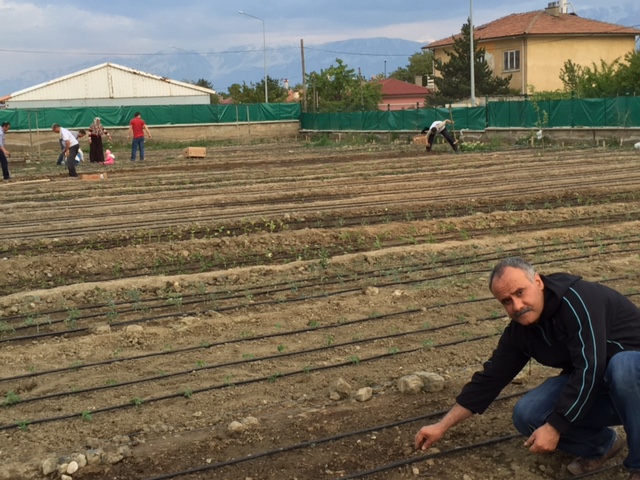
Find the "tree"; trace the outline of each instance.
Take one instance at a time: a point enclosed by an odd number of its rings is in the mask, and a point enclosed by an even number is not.
[[[414,84],[416,76],[422,76],[422,86],[426,86],[427,80],[427,76],[431,76],[433,73],[433,53],[429,51],[424,51],[413,54],[409,58],[409,64],[405,67],[400,67],[390,74],[390,77],[392,78]]]
[[[442,105],[470,97],[471,92],[470,71],[470,22],[468,21],[462,27],[460,36],[454,39],[453,46],[453,52],[445,51],[449,59],[446,63],[439,59],[435,59],[435,69],[439,71],[441,75],[434,78],[434,82],[437,90],[433,97],[428,97],[429,103],[433,105]],[[484,95],[508,94],[512,92],[509,86],[512,75],[502,78],[494,76],[485,58],[486,52],[484,48],[478,48],[474,43],[474,77],[476,94]]]
[[[214,90],[213,85],[210,81],[203,78],[201,78],[193,82],[188,82],[186,83],[191,83],[194,85],[206,88],[212,90]],[[210,94],[210,103],[213,104],[219,104],[220,100],[217,94]]]
[[[238,103],[265,103],[264,82],[264,78],[260,82],[247,85],[244,81],[242,85],[236,83],[231,85],[228,90],[231,97]],[[269,102],[272,103],[284,102],[287,98],[288,94],[288,90],[281,85],[279,81],[268,76],[267,79],[267,90]]]
[[[616,78],[618,87],[618,94],[623,95],[640,95],[640,51],[635,50],[625,54],[624,63],[621,63],[616,74]]]
[[[341,59],[336,59],[336,64],[318,73],[313,72],[307,76],[307,101],[313,111],[331,112],[366,111],[377,110],[382,97],[381,86],[378,82],[366,82],[361,76],[356,74],[354,69],[349,68]]]
[[[579,98],[588,98],[611,97],[625,95],[640,95],[640,51],[630,51],[625,55],[624,60],[617,59],[609,63],[601,60],[598,66],[594,61],[590,68],[575,64],[571,60],[567,60],[560,74],[560,78],[563,83],[565,91],[571,92]]]

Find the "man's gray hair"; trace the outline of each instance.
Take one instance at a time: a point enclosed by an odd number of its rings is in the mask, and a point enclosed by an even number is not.
[[[491,272],[489,279],[489,289],[491,289],[494,278],[500,278],[504,273],[505,269],[509,267],[518,269],[523,271],[531,281],[533,281],[536,273],[535,269],[530,263],[519,257],[508,257],[496,265]]]

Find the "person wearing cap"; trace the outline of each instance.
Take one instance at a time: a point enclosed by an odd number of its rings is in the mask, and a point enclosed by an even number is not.
[[[454,123],[451,119],[447,119],[440,121],[434,121],[430,127],[426,127],[420,132],[427,135],[426,151],[431,151],[434,139],[437,134],[441,134],[447,141],[451,146],[455,152],[458,152],[458,148],[457,143],[452,137],[448,131],[446,127],[447,123],[453,125]]]

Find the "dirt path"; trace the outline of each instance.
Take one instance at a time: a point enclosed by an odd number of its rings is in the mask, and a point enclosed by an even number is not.
[[[24,181],[0,185],[3,205],[0,262],[0,392],[5,406],[0,409],[0,479],[61,478],[57,468],[76,459],[81,465],[72,479],[237,479],[430,478],[478,480],[565,478],[566,455],[530,456],[510,423],[510,409],[520,393],[553,372],[534,364],[503,394],[516,396],[497,401],[488,412],[456,428],[426,456],[412,450],[414,432],[446,410],[462,385],[487,358],[507,320],[485,287],[489,269],[507,255],[523,255],[543,272],[566,271],[609,284],[636,299],[640,258],[639,157],[631,152],[611,150],[532,150],[429,156],[403,146],[313,148],[299,143],[211,149],[206,160],[181,160],[178,151],[154,151],[143,164],[116,164],[103,182],[70,181],[53,165],[26,165],[13,176]],[[397,380],[416,371],[432,372],[445,379],[443,390],[401,394]],[[625,477],[618,467],[596,477],[608,480]],[[341,378],[352,388],[341,396],[332,385]],[[358,401],[357,390],[370,389],[371,399]],[[81,171],[95,173],[103,167],[87,165]],[[43,461],[56,470],[44,477]]]

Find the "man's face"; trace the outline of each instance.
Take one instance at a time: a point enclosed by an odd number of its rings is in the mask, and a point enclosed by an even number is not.
[[[537,323],[541,315],[544,305],[544,285],[540,276],[536,273],[532,281],[528,276],[526,272],[517,268],[507,267],[500,278],[494,278],[491,286],[491,290],[497,300],[502,304],[510,318],[522,325],[527,326]]]
[[[2,127],[2,128],[5,133],[10,129],[10,125],[6,125]]]

